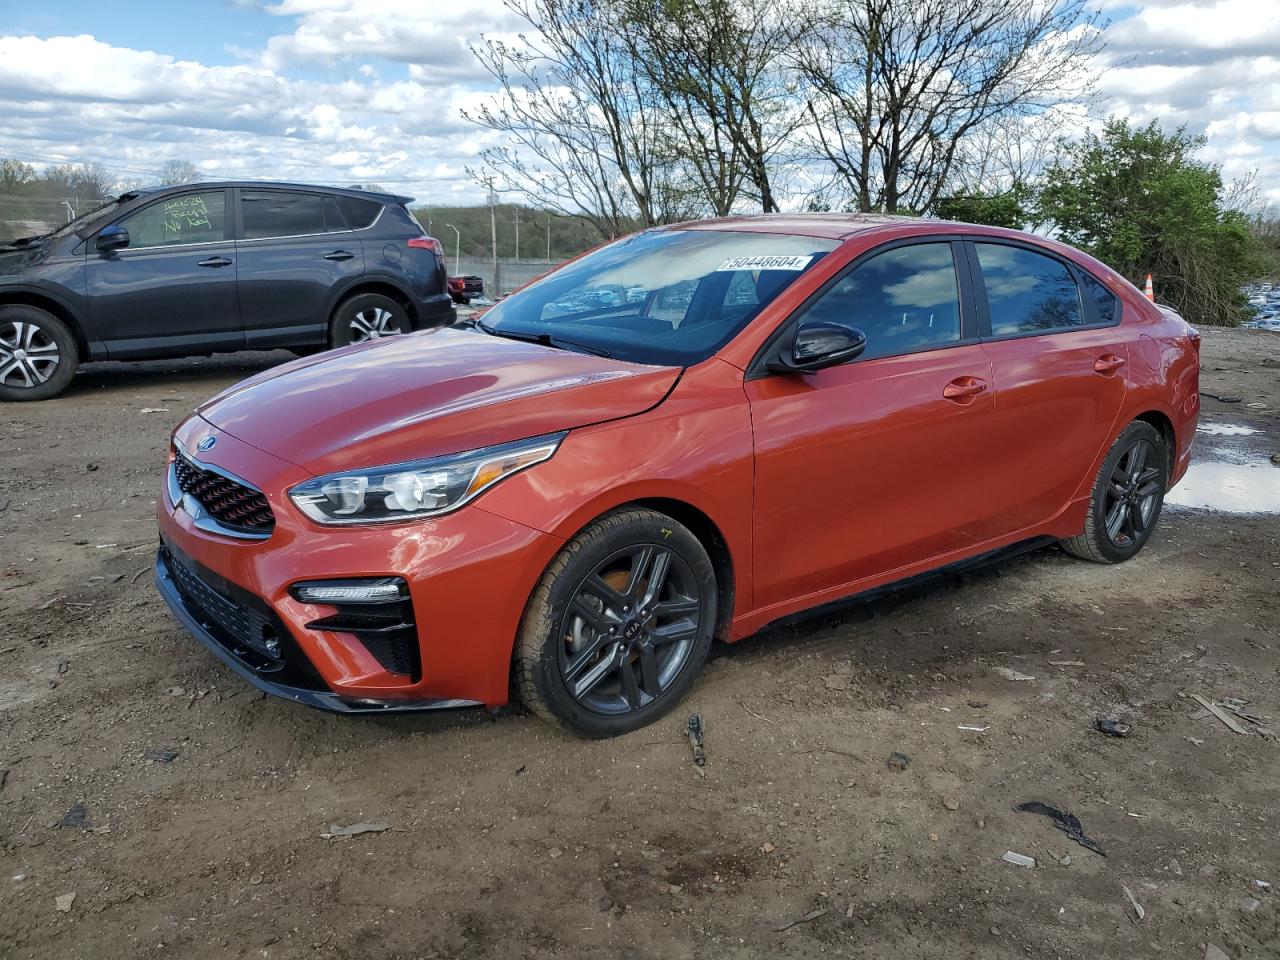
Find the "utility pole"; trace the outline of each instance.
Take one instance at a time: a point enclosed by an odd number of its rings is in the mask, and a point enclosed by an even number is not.
[[[492,176],[487,176],[485,180],[488,191],[488,200],[491,218],[491,246],[494,289],[491,296],[496,299],[500,292],[500,271],[498,255],[496,224],[496,207],[498,196],[492,184]]]
[[[546,233],[546,256],[545,263],[550,264],[551,240],[551,215],[549,211],[547,212]]]
[[[515,236],[515,262],[518,263],[520,254],[519,239],[520,209],[517,204],[514,214]]]
[[[453,229],[455,232],[455,257],[454,276],[460,275],[460,230],[455,226],[451,224],[446,224],[446,227]]]

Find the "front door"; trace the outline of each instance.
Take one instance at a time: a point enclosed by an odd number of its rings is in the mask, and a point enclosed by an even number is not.
[[[101,252],[90,237],[86,259],[87,292],[96,327],[112,358],[126,359],[209,351],[233,351],[243,346],[237,291],[236,253],[228,223],[230,208],[226,190],[193,190],[188,193],[163,197],[117,222],[130,233],[127,247]]]
[[[962,246],[945,241],[899,245],[861,260],[805,308],[800,319],[839,320],[862,329],[868,340],[863,356],[851,362],[806,376],[773,375],[746,381],[754,432],[756,471],[755,514],[756,604],[765,607],[843,587],[856,591],[862,582],[974,543],[978,521],[983,458],[992,405],[990,363],[977,339],[975,322],[962,311],[955,252]]]

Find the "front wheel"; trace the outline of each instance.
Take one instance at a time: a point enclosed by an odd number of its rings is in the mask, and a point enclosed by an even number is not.
[[[1080,535],[1059,541],[1066,551],[1078,557],[1100,563],[1120,563],[1136,555],[1151,536],[1161,511],[1168,478],[1168,453],[1161,434],[1147,422],[1135,421],[1127,426],[1113,444],[1095,480],[1084,531]]]
[[[17,304],[0,307],[0,401],[30,401],[47,399],[63,391],[70,383],[79,362],[79,354],[74,336],[63,322],[48,312],[31,306]]]
[[[569,542],[548,567],[529,601],[520,631],[514,671],[522,701],[534,712],[582,737],[603,738],[625,733],[650,723],[669,712],[688,689],[707,658],[717,617],[717,584],[715,570],[704,547],[688,529],[663,513],[642,509],[626,509],[602,517]]]

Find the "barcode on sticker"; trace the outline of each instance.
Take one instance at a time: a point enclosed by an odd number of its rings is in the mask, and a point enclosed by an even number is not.
[[[813,258],[812,256],[745,256],[727,259],[717,268],[717,272],[734,271],[754,271],[769,270],[802,271],[809,265]]]

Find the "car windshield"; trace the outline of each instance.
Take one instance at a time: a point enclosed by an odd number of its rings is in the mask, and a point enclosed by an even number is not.
[[[121,197],[106,201],[58,228],[50,234],[51,238],[64,236],[73,231],[83,238],[94,231],[98,224],[113,214],[126,197]]]
[[[837,246],[838,241],[804,236],[699,229],[683,230],[657,229],[636,234],[597,250],[516,293],[488,311],[478,325],[489,333],[646,364],[691,365],[712,356],[797,278]]]

